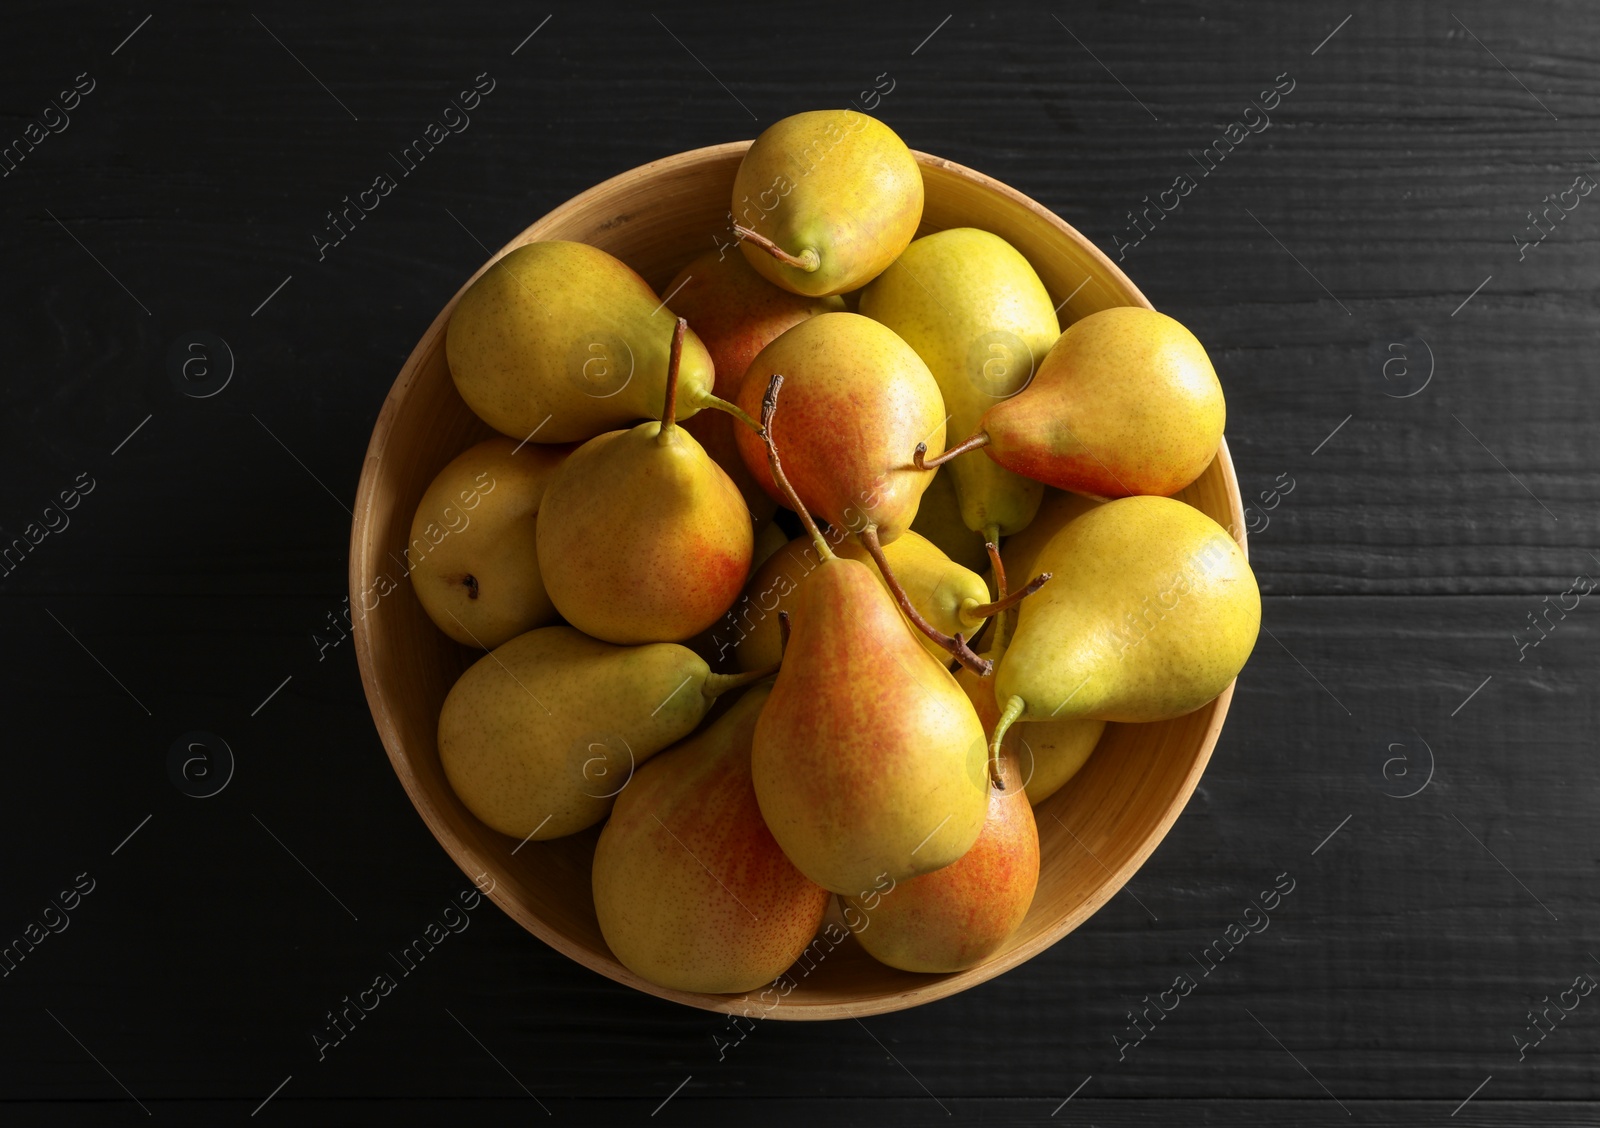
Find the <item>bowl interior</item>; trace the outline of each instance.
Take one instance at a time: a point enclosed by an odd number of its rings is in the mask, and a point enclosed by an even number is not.
[[[437,714],[454,679],[480,654],[450,641],[428,620],[406,579],[403,554],[413,510],[433,476],[460,450],[492,432],[471,413],[454,389],[445,360],[444,333],[454,298],[422,337],[390,392],[374,430],[358,490],[350,563],[358,660],[373,715],[395,770],[426,823],[452,857],[500,907],[537,937],[584,965],[640,990],[697,1007],[794,1019],[864,1016],[943,998],[1012,967],[1047,947],[1089,917],[1128,880],[1163,837],[1194,788],[1216,741],[1233,689],[1191,715],[1158,725],[1109,725],[1094,756],[1072,781],[1037,810],[1042,868],[1032,910],[1005,948],[983,964],[958,974],[937,976],[902,973],[875,962],[852,939],[829,953],[774,1007],[752,998],[672,991],[641,980],[615,960],[601,936],[592,904],[589,869],[599,828],[558,841],[518,843],[480,824],[455,797],[442,771],[436,748]],[[748,141],[682,153],[630,171],[581,194],[527,228],[494,257],[533,240],[568,239],[600,246],[635,268],[658,292],[687,260],[729,239],[727,213],[735,173]],[[1150,305],[1120,270],[1068,224],[1013,189],[951,162],[919,153],[927,192],[921,234],[956,226],[975,226],[1002,236],[1026,255],[1061,308],[1063,325],[1110,305]],[[1200,479],[1178,496],[1242,536],[1244,520],[1226,445]]]

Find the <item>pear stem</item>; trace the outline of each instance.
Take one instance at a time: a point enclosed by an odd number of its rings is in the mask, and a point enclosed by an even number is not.
[[[679,317],[676,322],[671,343],[665,390],[665,399],[658,436],[665,440],[675,426],[677,392],[682,349],[687,323],[685,318]]]
[[[788,612],[780,610],[778,614],[780,637],[780,655],[786,652],[791,632],[790,616]]]
[[[709,393],[704,393],[696,399],[697,406],[703,409],[711,409],[721,411],[733,417],[758,433],[761,431],[761,424],[740,407],[733,403]]]
[[[997,598],[1002,599],[1007,595],[1007,581],[1004,564],[998,546],[999,538],[997,525],[992,524],[987,526],[984,532],[985,538],[985,548],[989,557],[996,584]]]
[[[783,471],[771,427],[777,406],[777,401],[784,377],[776,373],[771,376],[768,387],[763,397],[761,421],[759,430],[768,452],[769,467],[775,481],[801,520],[820,556],[824,561],[834,559],[835,555],[827,544],[814,519],[802,502]]]
[[[933,469],[962,454],[987,445],[990,441],[989,435],[983,431],[979,431],[964,441],[931,458],[926,457],[927,445],[923,442],[919,442],[916,447],[912,461],[917,470],[922,471]]]
[[[748,240],[779,261],[789,266],[809,273],[814,272],[820,267],[820,256],[815,248],[806,247],[799,256],[792,254],[767,237],[751,229],[735,223],[732,230],[742,238]]]
[[[757,682],[776,673],[782,663],[776,663],[763,669],[732,675],[713,673],[708,674],[701,691],[709,698],[715,698],[728,691]]]
[[[1008,584],[1004,563],[999,550],[999,526],[991,522],[984,529],[986,551],[990,559],[998,599],[1004,599],[1008,593]],[[986,649],[992,660],[999,661],[1009,641],[1010,615],[1003,614],[992,618],[993,625],[989,633]]]
[[[961,664],[981,677],[986,677],[992,672],[992,663],[973,652],[960,632],[953,636],[947,635],[928,622],[914,606],[891,569],[878,537],[876,525],[868,525],[857,534],[876,564],[890,592],[902,611],[915,627],[941,647],[949,651]]]
[[[1004,790],[1005,785],[1000,772],[1000,756],[1004,739],[1010,727],[1021,717],[1026,707],[1024,700],[1019,695],[1013,695],[1009,699],[1004,710],[997,721],[990,743],[989,769],[992,782],[997,789]]]
[[[979,604],[965,601],[960,610],[962,620],[971,623],[994,616],[1015,606],[1024,598],[1034,593],[1052,578],[1053,573],[1046,572],[1037,576],[1022,588],[989,603]]]

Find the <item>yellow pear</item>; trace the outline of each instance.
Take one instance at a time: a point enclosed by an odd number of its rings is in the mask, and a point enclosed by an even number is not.
[[[526,244],[508,253],[485,270],[460,297],[447,328],[446,352],[454,383],[469,407],[490,426],[520,441],[559,443],[586,440],[606,431],[661,414],[675,318],[643,279],[624,263],[599,248],[575,242],[549,241]],[[676,403],[676,415],[686,419],[703,407],[726,406],[714,396],[714,369],[706,348],[691,331],[685,340]]]
[[[735,249],[709,250],[686,265],[665,289],[675,312],[686,319],[708,351],[715,365],[715,393],[726,400],[735,397],[748,366],[757,353],[786,329],[813,315],[845,308],[839,297],[807,298],[768,283]],[[708,411],[698,413],[684,424],[739,487],[754,516],[770,516],[775,504],[751,477],[735,444],[734,429],[742,424],[724,412]]]
[[[461,643],[489,650],[528,630],[554,621],[557,615],[542,582],[536,554],[536,520],[548,481],[568,452],[565,447],[522,446],[498,436],[471,447],[444,466],[425,492],[411,524],[411,539],[405,553],[417,598],[433,622],[448,636]]]
[[[676,423],[672,408],[678,356],[676,348],[669,366],[665,415],[661,419],[594,437],[570,455],[549,483],[538,523],[537,551],[546,589],[564,619],[587,634],[616,644],[687,640],[716,622],[736,599],[748,578],[753,549],[752,520],[738,487],[689,432]],[[679,319],[679,336],[687,331]]]
[[[998,465],[1045,484],[1102,498],[1142,495],[1170,496],[1196,479],[1215,457],[1224,428],[1226,402],[1206,350],[1188,329],[1171,317],[1141,307],[1115,307],[1095,312],[1070,326],[1045,356],[1028,387],[989,408],[975,433],[932,459],[915,450],[912,461],[921,468],[937,466],[979,447]]]
[[[769,983],[790,967],[813,939],[827,908],[830,894],[804,876],[782,852],[762,818],[751,779],[750,752],[756,723],[771,687],[756,684],[711,725],[646,763],[619,797],[598,841],[593,858],[592,887],[597,918],[605,941],[624,966],[652,983],[677,990],[727,993],[753,991]]]
[[[1012,726],[1003,736],[1002,755],[1014,759],[1030,804],[1037,806],[1059,790],[1081,769],[1095,749],[1106,725],[1105,721],[1074,718],[1063,720],[1045,720]],[[956,672],[956,679],[968,696],[985,730],[993,731],[1001,714],[994,695],[995,677],[982,678],[964,667]],[[991,652],[987,657],[1003,665],[1003,656]]]
[[[772,282],[799,295],[820,296],[840,294],[864,286],[898,257],[915,234],[923,210],[924,186],[917,162],[903,141],[884,123],[850,109],[798,113],[767,127],[742,159],[734,184],[731,209],[743,253],[753,267]]]
[[[997,748],[1013,721],[1076,718],[1137,722],[1165,720],[1187,714],[1214,698],[1233,680],[1253,649],[1260,622],[1260,592],[1241,549],[1218,524],[1200,511],[1170,498],[1139,496],[1110,501],[1068,523],[1041,551],[1036,565],[1055,574],[1055,581],[1021,605],[1016,631],[995,672],[995,696],[1003,711],[991,742]]]
[[[953,973],[979,964],[999,950],[1024,921],[1036,891],[1041,850],[1033,813],[1010,757],[1003,757],[1001,773],[1006,786],[990,788],[988,816],[976,842],[960,859],[942,869],[901,882],[879,895],[841,897],[842,904],[858,911],[867,922],[855,931],[861,946],[882,963],[908,972]]]
[[[800,583],[792,604],[792,632],[773,691],[756,725],[751,769],[761,812],[775,839],[801,872],[828,890],[852,894],[875,888],[881,878],[897,880],[948,865],[967,851],[983,827],[987,803],[983,730],[969,701],[949,672],[920,645],[881,583],[864,564],[834,555],[784,477],[771,424],[781,377],[774,378],[762,415],[772,471],[810,532],[822,562]]]
[[[989,566],[984,534],[969,529],[964,522],[952,475],[942,467],[930,480],[922,495],[911,528],[936,545],[953,561],[980,574]]]
[[[953,562],[928,539],[908,530],[892,543],[882,547],[883,554],[913,607],[926,621],[943,634],[975,636],[994,611],[984,579],[973,571]],[[854,538],[846,538],[836,546],[839,555],[857,560],[869,566],[885,587],[889,587],[870,552]],[[949,651],[927,635],[918,630],[916,636],[933,657],[943,664],[949,660]]]
[[[759,411],[772,374],[784,375],[786,414],[775,422],[777,441],[786,453],[786,469],[802,503],[836,528],[856,533],[872,527],[885,545],[910,526],[931,473],[915,469],[908,454],[917,441],[942,451],[945,432],[945,412],[938,386],[922,360],[891,329],[857,314],[830,311],[810,318],[785,331],[754,358],[735,402],[751,416]],[[779,504],[787,504],[769,469],[761,436],[754,428],[742,427],[735,430],[735,440],[753,477]]]
[[[705,662],[685,647],[670,642],[627,648],[600,642],[566,626],[552,626],[523,633],[484,656],[463,673],[445,698],[438,724],[438,754],[447,779],[465,806],[492,829],[516,838],[550,839],[577,832],[603,819],[639,764],[695,730],[718,694],[753,681],[760,675],[725,676],[711,673]]]
[[[892,328],[924,359],[939,385],[949,417],[948,433],[964,436],[976,431],[987,410],[1023,389],[1061,333],[1050,296],[1026,258],[997,235],[973,228],[952,228],[916,239],[862,294],[860,312]],[[1028,525],[1038,507],[1043,486],[989,459],[957,459],[948,466],[965,525],[995,541]]]
[[[773,666],[782,655],[778,613],[786,610],[802,582],[823,561],[810,538],[804,535],[787,542],[755,570],[743,594],[718,625],[718,641],[729,644],[741,670],[753,670]],[[948,634],[963,632],[975,634],[992,612],[988,589],[981,576],[949,560],[934,544],[910,530],[882,549],[914,609],[939,631]],[[835,554],[864,563],[889,591],[889,587],[871,554],[854,538],[838,536],[836,529],[824,534]],[[914,634],[933,658],[943,664],[949,660],[949,651],[918,630]]]
[[[1007,537],[1001,546],[1002,562],[1008,575],[1020,578],[1034,574],[1039,552],[1068,522],[1103,503],[1098,500],[1046,486],[1040,507],[1033,520],[1023,529]]]

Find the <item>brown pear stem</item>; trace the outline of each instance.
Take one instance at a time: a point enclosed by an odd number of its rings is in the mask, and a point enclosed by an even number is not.
[[[784,377],[776,373],[771,376],[768,387],[763,397],[760,433],[767,448],[769,467],[776,483],[800,518],[808,534],[823,560],[835,559],[835,555],[827,544],[814,519],[802,502],[783,471],[771,427],[777,406],[777,401]]]
[[[660,423],[659,437],[668,436],[675,426],[677,389],[683,342],[687,326],[686,318],[678,317],[673,333],[665,387],[665,400]]]
[[[791,267],[802,270],[808,273],[814,272],[820,267],[820,256],[815,248],[808,247],[798,256],[792,254],[767,237],[751,229],[735,223],[733,229],[737,235],[751,242],[779,261]]]
[[[715,698],[728,691],[748,685],[771,676],[777,672],[782,662],[764,668],[733,675],[714,673],[708,674],[701,690],[709,698]]]
[[[741,408],[735,404],[709,393],[702,393],[695,401],[698,407],[704,409],[711,409],[721,411],[735,418],[753,430],[759,433],[761,429],[760,423]]]
[[[791,632],[790,617],[788,611],[778,611],[780,638],[780,655],[786,652]]]
[[[1021,600],[1034,593],[1052,578],[1053,573],[1046,572],[1037,576],[1022,588],[989,603],[962,606],[960,613],[962,620],[970,622],[991,617],[1016,606]]]
[[[990,743],[989,767],[991,780],[997,789],[1004,790],[1005,785],[1000,772],[1000,756],[1004,739],[1010,727],[1020,718],[1026,707],[1023,698],[1014,694],[1009,699],[1004,710],[997,721]]]
[[[893,572],[881,545],[875,525],[869,525],[856,534],[877,565],[891,594],[908,620],[919,630],[938,645],[947,650],[964,666],[983,678],[992,672],[992,663],[973,652],[962,634],[946,635],[928,622],[914,606]]]
[[[990,524],[985,531],[986,542],[985,548],[990,560],[996,583],[997,598],[1004,599],[1007,594],[1007,579],[1003,561],[1000,555],[998,544],[998,527]]]
[[[912,461],[917,470],[922,471],[935,468],[966,452],[985,446],[991,441],[987,432],[979,431],[964,441],[931,458],[926,457],[927,443],[919,442],[915,450]]]

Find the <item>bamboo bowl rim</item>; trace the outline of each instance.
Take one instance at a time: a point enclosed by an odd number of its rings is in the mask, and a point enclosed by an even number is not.
[[[750,147],[751,141],[735,141],[674,154],[616,175],[569,199],[520,232],[475,270],[431,322],[402,367],[375,422],[363,464],[352,523],[349,575],[353,608],[367,576],[374,575],[378,550],[372,535],[384,459],[405,456],[389,446],[425,360],[437,347],[459,298],[485,270],[510,250],[543,237],[598,199],[700,166],[734,159]],[[1137,872],[1165,837],[1193,793],[1215,747],[1235,688],[1234,681],[1208,706],[1210,716],[1188,769],[1159,819],[1122,863],[1107,872],[1082,901],[1026,940],[965,971],[941,976],[920,976],[918,985],[847,1001],[810,1003],[792,1002],[771,1009],[766,1017],[805,1020],[863,1017],[941,1000],[999,975],[1047,949],[1094,914]],[[390,763],[428,829],[467,876],[477,882],[484,876],[508,871],[503,859],[489,857],[457,832],[438,801],[411,766],[415,755],[437,755],[436,748],[409,748],[392,711],[388,688],[380,677],[372,633],[365,611],[352,617],[355,648],[365,694]],[[747,1009],[751,997],[682,991],[658,986],[630,972],[609,951],[597,952],[556,929],[508,891],[511,883],[495,881],[484,893],[516,922],[560,953],[611,979],[657,997],[711,1011],[734,1013]],[[965,181],[1040,220],[1107,276],[1117,289],[1115,304],[1155,308],[1131,280],[1092,242],[1043,205],[1003,183],[955,162],[913,149],[918,164]],[[1233,537],[1248,554],[1243,504],[1225,438],[1210,469],[1220,471]]]

